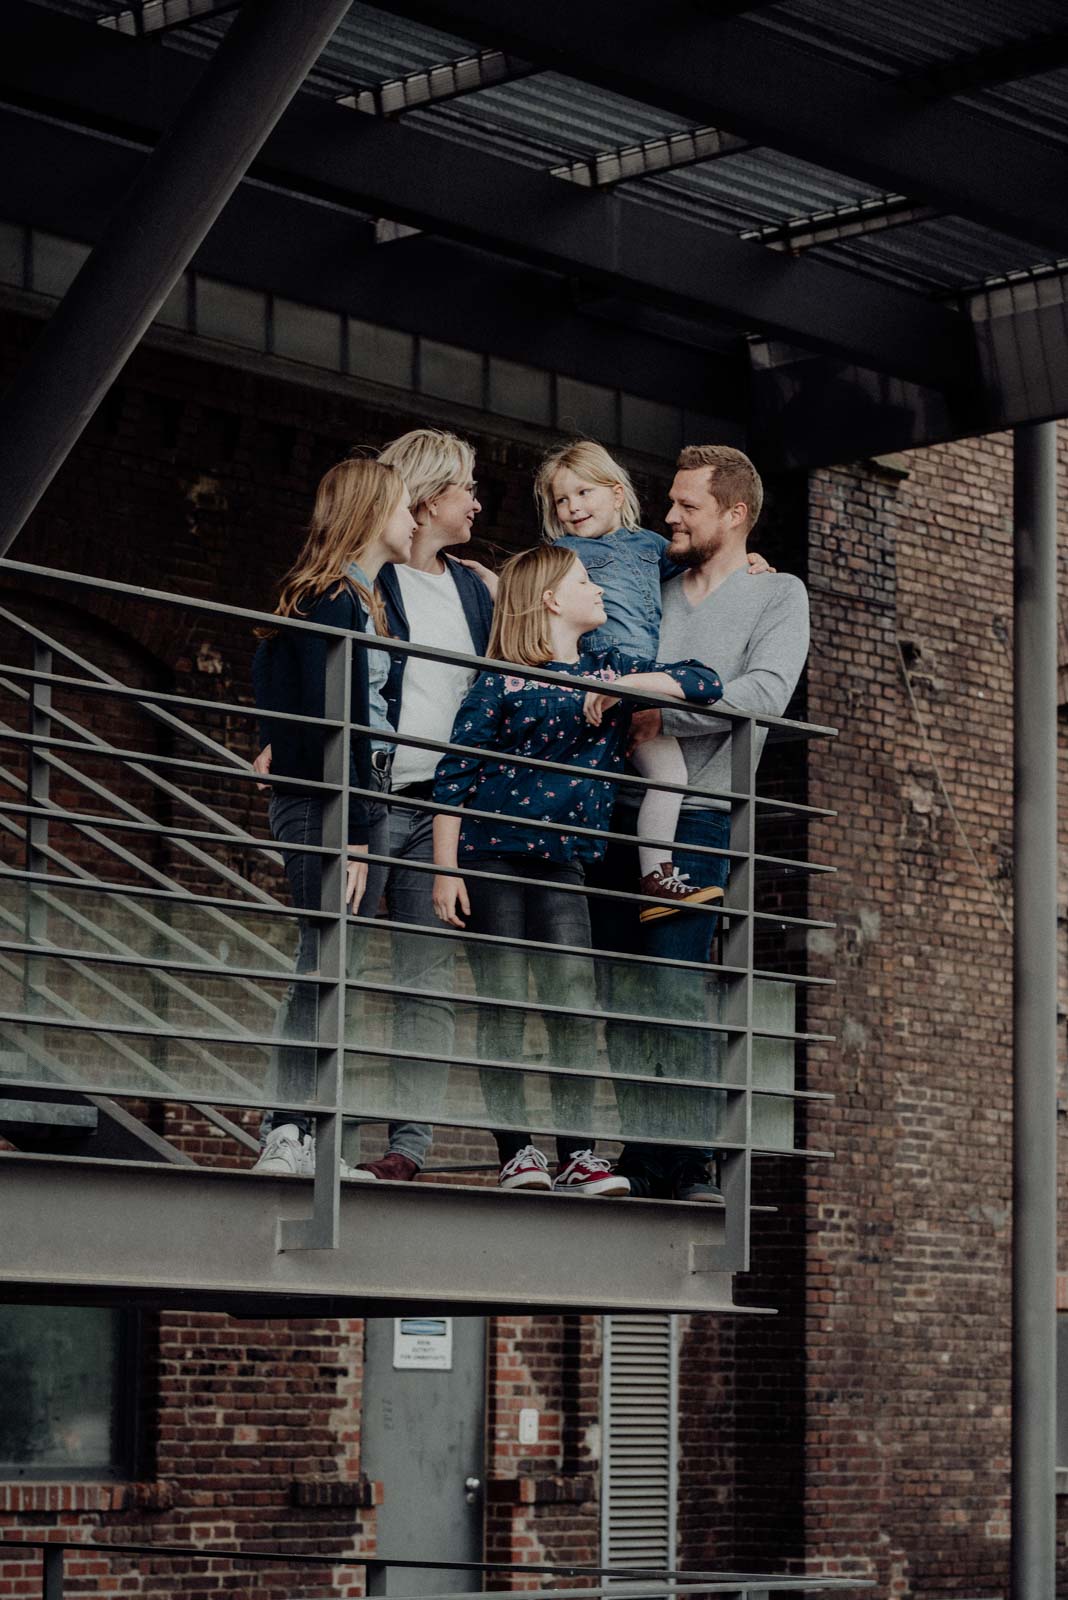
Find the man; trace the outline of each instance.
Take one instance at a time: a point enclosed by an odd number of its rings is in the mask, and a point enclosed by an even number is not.
[[[787,574],[750,575],[745,545],[763,507],[763,485],[750,459],[727,445],[685,447],[679,456],[666,521],[671,531],[670,558],[687,570],[664,585],[659,657],[663,660],[699,659],[715,669],[724,684],[724,703],[741,710],[782,716],[804,666],[809,637],[807,592],[799,579]],[[695,853],[693,846],[724,850],[729,846],[730,803],[707,795],[731,791],[730,724],[699,711],[650,709],[635,713],[631,734],[636,743],[664,734],[681,740],[691,789],[704,792],[686,796],[676,834],[675,865],[694,889],[726,885],[729,858]],[[613,1024],[611,1033],[613,1066],[624,1072],[629,1055],[643,1075],[708,1080],[717,1040],[691,1030],[644,1027],[636,1038],[632,1024]],[[642,925],[636,940],[620,943],[618,913],[611,902],[596,902],[595,942],[603,948],[638,948],[649,956],[708,963],[718,917],[704,907],[678,911]],[[627,1143],[618,1167],[631,1181],[633,1194],[723,1203],[707,1167],[712,1152]],[[615,1010],[699,1019],[707,1016],[707,976],[697,971],[653,967],[641,974],[647,990],[636,1008],[633,969],[624,980],[625,963],[617,963]],[[623,1132],[649,1123],[644,1113],[654,1104],[639,1082],[621,1082],[616,1085]],[[638,880],[633,852],[618,846],[609,852],[602,882],[614,888],[633,888]],[[692,1098],[685,1089],[678,1091],[674,1127],[685,1126]],[[634,807],[625,797],[616,812],[615,829],[630,831]],[[629,1003],[619,1005],[619,990],[630,979]],[[757,730],[758,754],[765,732]],[[656,1126],[670,1126],[664,1114]]]

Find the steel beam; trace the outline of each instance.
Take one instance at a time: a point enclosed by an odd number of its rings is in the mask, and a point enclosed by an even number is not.
[[[243,183],[194,257],[194,268],[236,284],[343,311],[355,317],[706,413],[737,418],[743,413],[746,391],[745,351],[724,355],[725,336],[720,329],[716,355],[702,349],[706,328],[677,318],[665,337],[635,325],[644,308],[619,300],[610,320],[585,313],[569,279],[435,238],[410,239],[400,252],[373,249],[369,223],[356,207],[327,206],[273,186]],[[94,129],[58,126],[0,108],[0,169],[9,175],[3,191],[9,214],[46,230],[94,242],[106,224],[106,200],[123,186],[140,157]],[[69,174],[80,172],[78,192],[71,192]]]
[[[6,1300],[125,1303],[159,1307],[194,1306],[245,1315],[394,1315],[429,1304],[463,1315],[540,1310],[734,1312],[729,1273],[704,1270],[710,1251],[723,1240],[723,1214],[693,1205],[636,1200],[583,1207],[567,1196],[510,1194],[449,1184],[342,1184],[338,1250],[279,1250],[279,1222],[310,1211],[312,1180],[267,1178],[253,1173],[16,1154],[1,1156],[5,1224],[0,1231],[0,1290]]]
[[[374,116],[396,116],[420,107],[439,104],[474,93],[481,89],[518,80],[538,71],[531,64],[507,56],[499,50],[484,50],[475,55],[461,58],[355,90],[338,98],[338,105]]]
[[[881,190],[908,193],[918,202],[978,220],[1007,233],[1068,255],[1068,228],[1061,147],[951,101],[925,101],[900,82],[879,77],[845,59],[741,17],[701,18],[691,3],[665,7],[663,0],[648,0],[615,11],[609,28],[598,0],[544,0],[535,7],[522,0],[381,0],[386,9],[442,27],[471,40],[485,40],[532,61],[704,123],[710,123],[861,180]]]
[[[997,87],[1054,71],[1068,65],[1068,29],[1058,29],[951,59],[903,78],[900,83],[915,94],[930,97],[966,94]]]
[[[95,21],[102,28],[136,37],[150,35],[186,26],[192,23],[231,12],[237,9],[242,0],[145,0],[140,6],[99,16]]]
[[[750,148],[748,141],[715,128],[705,127],[665,136],[574,160],[552,169],[552,175],[590,188],[604,188],[629,180],[682,169]]]
[[[857,273],[813,260],[786,261],[691,219],[666,213],[627,196],[586,192],[503,158],[410,125],[344,115],[334,104],[304,95],[269,140],[261,173],[307,194],[343,202],[497,252],[645,300],[721,317],[745,330],[764,331],[936,387],[972,386],[973,337],[963,318],[923,297],[871,282]],[[122,103],[124,114],[150,129],[158,118],[157,101],[173,98],[177,81],[197,65],[177,51],[158,51],[151,85],[141,82],[137,44],[78,32],[79,49],[57,47],[70,20],[22,6],[0,74],[102,114]]]
[[[1015,719],[1014,724],[1014,1075],[1013,1169],[1012,1600],[1055,1600],[1056,1502],[1055,1498],[1057,1153],[1057,708],[1057,480],[1056,423],[1017,429],[1014,436],[1015,607],[1014,618]]]
[[[832,208],[742,232],[740,238],[758,242],[769,248],[797,253],[810,248],[934,219],[940,214],[935,208],[917,205],[908,196],[886,195],[851,205]]]
[[[250,0],[202,77],[177,122],[156,149],[104,238],[84,267],[0,406],[0,553],[9,548],[110,386],[348,9],[348,0],[311,0],[296,8],[287,0]],[[99,40],[114,49],[121,41]]]

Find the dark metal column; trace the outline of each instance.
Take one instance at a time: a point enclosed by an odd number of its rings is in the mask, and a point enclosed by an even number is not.
[[[0,407],[0,555],[6,553],[99,404],[348,9],[350,0],[246,0],[240,15],[177,120],[152,156],[45,330]]]
[[[1056,1004],[1057,760],[1056,424],[1046,423],[1014,430],[1015,611],[1014,616],[1015,715],[1014,732],[1014,1021],[1012,1491],[1012,1600],[1054,1600],[1055,1542]]]

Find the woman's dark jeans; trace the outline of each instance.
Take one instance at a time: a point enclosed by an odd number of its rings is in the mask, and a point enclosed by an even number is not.
[[[291,987],[280,1018],[280,1038],[313,1043],[318,1035],[318,985],[299,982],[300,975],[315,972],[319,964],[319,926],[313,919],[300,919],[295,981]],[[322,841],[322,801],[315,797],[275,794],[270,802],[269,823],[272,835],[281,844],[319,845]],[[276,1092],[281,1108],[290,1100],[308,1101],[316,1098],[315,1052],[282,1043],[276,1051]],[[320,909],[323,856],[295,850],[283,852],[292,903],[298,909]],[[433,1131],[427,1124],[408,1122],[389,1125],[390,1150],[405,1155],[422,1168]],[[371,862],[365,888],[355,915],[371,919],[377,912],[389,870],[386,864]],[[388,825],[385,805],[372,807],[368,847],[371,854],[387,854],[389,847]],[[312,1132],[312,1116],[278,1109],[265,1116],[260,1137],[284,1123],[293,1123],[304,1133]]]
[[[585,894],[559,891],[553,884],[583,885],[582,867],[526,858],[494,858],[472,863],[473,867],[507,876],[506,882],[464,877],[471,907],[469,931],[553,945],[590,946],[590,922]],[[588,1015],[595,1011],[593,960],[547,949],[542,952],[469,941],[467,951],[480,996],[525,1002],[529,996],[528,977],[532,973],[539,998],[546,1003],[582,1009],[587,1016],[544,1015],[552,1066],[593,1072],[596,1065],[595,1025]],[[489,1005],[478,1008],[478,1055],[482,1059],[522,1062],[526,1012]],[[518,1129],[527,1126],[524,1073],[489,1067],[480,1069],[481,1088],[489,1117]],[[590,1128],[595,1084],[554,1076],[549,1080],[553,1122],[559,1128]],[[530,1133],[500,1130],[494,1133],[502,1165],[530,1142]],[[561,1134],[556,1140],[558,1160],[563,1164],[594,1142],[588,1134]],[[549,887],[531,880],[548,880]]]

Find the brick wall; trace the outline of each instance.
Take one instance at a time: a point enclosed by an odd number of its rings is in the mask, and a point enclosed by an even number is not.
[[[836,1152],[832,1164],[759,1163],[757,1197],[779,1208],[756,1222],[756,1271],[739,1291],[749,1303],[779,1306],[780,1318],[692,1321],[684,1331],[681,1370],[680,1556],[688,1563],[786,1565],[874,1576],[878,1596],[1004,1595],[1007,1559],[1010,947],[995,901],[1010,913],[1011,755],[1011,450],[1001,437],[909,455],[902,477],[891,462],[819,473],[776,490],[785,512],[764,529],[780,565],[802,572],[805,521],[814,629],[806,714],[843,730],[807,766],[765,768],[765,783],[841,813],[812,831],[811,849],[839,871],[808,886],[810,912],[839,924],[808,939],[810,971],[838,981],[809,1000],[808,1025],[839,1040],[809,1048],[805,1082],[836,1097],[808,1110],[808,1144]],[[132,582],[268,607],[321,471],[353,443],[375,446],[423,417],[148,348],[133,358],[15,553]],[[170,1315],[159,1323],[157,1454],[144,1489],[5,1490],[4,1526],[83,1529],[88,1540],[234,1538],[295,1550],[313,1544],[327,1562],[373,1541],[373,1493],[359,1484],[360,1333],[356,1324],[245,1324]],[[588,1561],[596,1554],[598,1328],[592,1319],[499,1318],[490,1343],[488,1554]],[[83,624],[167,683],[222,700],[247,697],[251,641],[150,607],[121,611],[92,597]],[[456,422],[476,439],[485,503],[483,554],[528,543],[534,532],[528,485],[538,445]],[[222,1592],[227,1578],[135,1573],[118,1563],[113,1573],[130,1592]],[[245,1159],[173,1105],[166,1124],[205,1160]],[[325,1573],[257,1578],[254,1592],[325,1593]],[[545,1428],[537,1447],[517,1446],[518,1409],[539,1408]],[[798,909],[798,881],[765,884],[768,905]],[[933,770],[933,754],[980,866],[970,862]],[[234,749],[251,749],[249,730],[220,710],[218,727]],[[31,327],[8,317],[0,333],[13,362]],[[899,645],[929,737],[926,745],[904,690]],[[641,488],[655,508],[664,489],[651,464]],[[796,941],[778,946],[788,971],[806,956]],[[233,817],[248,818],[248,796],[227,795]],[[4,1573],[19,1598],[38,1581]]]

